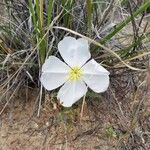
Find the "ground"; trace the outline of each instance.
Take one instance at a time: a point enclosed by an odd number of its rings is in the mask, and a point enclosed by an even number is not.
[[[30,150],[39,149],[68,149],[108,149],[109,145],[113,147],[112,143],[115,143],[115,138],[113,139],[107,140],[106,134],[104,130],[106,125],[110,124],[106,122],[109,121],[109,117],[107,118],[105,117],[105,123],[107,124],[102,124],[102,122],[99,122],[100,126],[98,125],[96,120],[94,121],[88,114],[86,106],[85,105],[85,110],[82,118],[78,116],[74,116],[74,114],[70,114],[70,111],[66,113],[66,122],[64,116],[63,118],[63,113],[56,110],[51,110],[47,108],[42,108],[40,116],[41,117],[33,116],[34,105],[35,106],[33,99],[30,103],[29,101],[22,107],[22,102],[18,101],[15,105],[12,111],[8,109],[4,113],[1,118],[0,143],[0,150],[15,150],[26,149]],[[103,135],[95,135],[97,131],[95,130],[101,130],[101,132],[104,132]],[[101,116],[102,119],[104,116]],[[74,111],[78,111],[78,109]]]

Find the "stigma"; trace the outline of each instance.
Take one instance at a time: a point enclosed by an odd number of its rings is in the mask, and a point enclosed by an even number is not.
[[[70,69],[72,70],[69,71],[69,80],[75,81],[73,80],[78,80],[82,77],[83,73],[82,69],[78,67],[74,67]]]

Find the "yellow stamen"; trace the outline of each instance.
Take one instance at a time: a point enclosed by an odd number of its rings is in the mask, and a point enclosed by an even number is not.
[[[83,73],[81,69],[82,68],[76,67],[72,68],[69,72],[69,80],[78,80],[80,77],[81,79],[81,77]]]

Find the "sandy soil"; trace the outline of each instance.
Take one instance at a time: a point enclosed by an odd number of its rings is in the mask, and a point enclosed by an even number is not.
[[[114,147],[117,142],[118,137],[108,137],[106,134],[106,127],[112,126],[112,124],[114,121],[105,109],[107,107],[104,102],[99,109],[101,115],[96,119],[94,116],[95,110],[91,110],[87,108],[87,104],[85,105],[83,114],[82,118],[80,115],[81,105],[75,107],[75,108],[68,110],[60,110],[60,108],[55,108],[52,103],[50,99],[47,100],[41,109],[40,117],[37,117],[37,112],[35,108],[38,108],[35,104],[36,99],[35,94],[31,93],[28,101],[24,102],[23,97],[21,101],[21,99],[15,96],[13,100],[8,106],[3,113],[0,118],[0,150],[50,150],[54,149],[55,150],[74,150],[78,149],[85,150],[83,149],[91,150],[98,149],[107,150],[111,148],[111,150],[116,149],[112,147]]]

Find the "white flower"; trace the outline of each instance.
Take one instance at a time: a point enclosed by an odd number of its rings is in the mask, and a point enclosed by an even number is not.
[[[93,59],[89,60],[91,56],[89,49],[88,41],[82,38],[76,39],[68,36],[58,43],[58,49],[65,63],[60,60],[56,57],[54,56],[50,56],[45,62],[42,67],[41,83],[49,91],[57,88],[61,86],[62,86],[59,91],[57,97],[60,101],[61,104],[65,107],[70,107],[77,101],[86,94],[87,90],[88,87],[93,90],[93,91],[98,93],[106,91],[109,85],[109,72],[103,67],[99,64]]]

